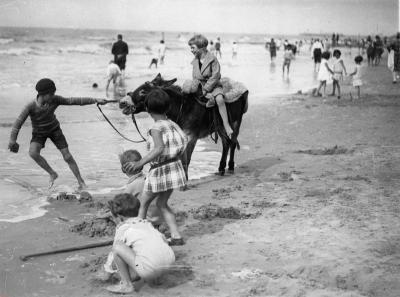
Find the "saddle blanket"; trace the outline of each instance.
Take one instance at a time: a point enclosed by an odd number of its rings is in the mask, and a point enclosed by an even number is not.
[[[243,83],[235,81],[227,77],[223,77],[220,81],[222,85],[223,89],[223,92],[225,96],[225,102],[230,103],[234,102],[239,99],[241,95],[248,91],[248,90]]]
[[[222,85],[224,95],[224,99],[226,103],[230,103],[234,102],[239,99],[241,95],[248,91],[244,84],[233,80],[227,77],[223,77],[220,81]],[[187,94],[196,92],[199,85],[198,81],[187,80],[183,83],[182,87],[182,91]]]

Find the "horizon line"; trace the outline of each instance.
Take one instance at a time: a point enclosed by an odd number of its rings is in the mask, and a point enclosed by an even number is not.
[[[40,26],[29,26],[7,25],[0,25],[0,28],[19,28],[50,29],[55,29],[78,30],[93,30],[116,31],[120,31],[143,32],[158,32],[163,33],[167,32],[172,33],[199,33],[196,31],[165,30],[161,30],[153,29],[154,30],[146,29],[126,29],[104,28],[97,28],[89,27],[85,28],[79,27],[55,27],[50,26],[46,27]],[[333,34],[337,34],[337,32],[312,32],[290,33],[270,33],[272,32],[264,33],[246,32],[242,32],[212,31],[201,31],[205,34],[235,34],[264,35],[270,36],[283,35],[281,36],[296,35],[306,36],[308,35],[319,36],[323,36],[327,35],[330,36]],[[340,33],[339,31],[339,35],[346,36],[361,36],[376,35],[389,36],[394,35],[397,33],[389,34],[385,34],[381,32],[377,33],[371,33],[367,34],[359,33]]]

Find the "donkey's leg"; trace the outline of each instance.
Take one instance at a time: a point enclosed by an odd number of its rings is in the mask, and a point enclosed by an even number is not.
[[[240,118],[232,124],[232,126],[234,130],[231,141],[229,142],[230,154],[228,166],[228,171],[229,173],[233,173],[234,171],[235,164],[234,160],[236,148],[240,149],[240,147],[238,143],[237,138],[239,134],[241,124],[242,120],[241,115]]]
[[[188,170],[191,159],[192,154],[194,149],[197,142],[197,137],[189,136],[188,137],[189,139],[188,144],[182,158],[182,164],[184,168],[186,176],[187,180],[188,178]]]
[[[229,144],[227,141],[223,140],[222,139],[223,151],[222,149],[222,154],[219,166],[218,173],[219,175],[223,176],[225,173],[226,162],[229,149]]]
[[[230,143],[230,154],[228,166],[228,172],[232,174],[234,173],[234,169],[235,165],[234,159],[236,147],[237,146],[236,137],[234,137],[236,138],[231,140],[235,140]]]

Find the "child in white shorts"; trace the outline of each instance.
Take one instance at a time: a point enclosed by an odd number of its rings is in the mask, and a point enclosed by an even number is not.
[[[361,56],[356,56],[354,60],[356,64],[355,68],[353,72],[348,75],[353,77],[353,85],[357,90],[358,99],[360,99],[361,98],[360,93],[360,87],[363,85],[362,76],[361,64],[363,60],[363,57]]]
[[[114,260],[121,278],[120,284],[109,286],[106,289],[111,292],[116,293],[130,293],[134,291],[132,280],[138,280],[139,278],[145,281],[150,281],[158,277],[170,267],[175,262],[175,256],[173,251],[166,240],[163,234],[154,228],[151,223],[144,219],[137,218],[138,213],[140,206],[139,200],[130,194],[125,193],[116,195],[113,200],[109,201],[109,207],[112,214],[116,220],[122,221],[117,227],[112,252],[113,250]]]

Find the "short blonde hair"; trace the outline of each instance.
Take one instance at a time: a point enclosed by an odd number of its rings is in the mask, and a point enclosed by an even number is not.
[[[188,41],[188,45],[190,46],[194,44],[195,45],[200,49],[201,48],[206,48],[208,46],[208,42],[207,38],[200,34],[196,35],[195,35]]]

